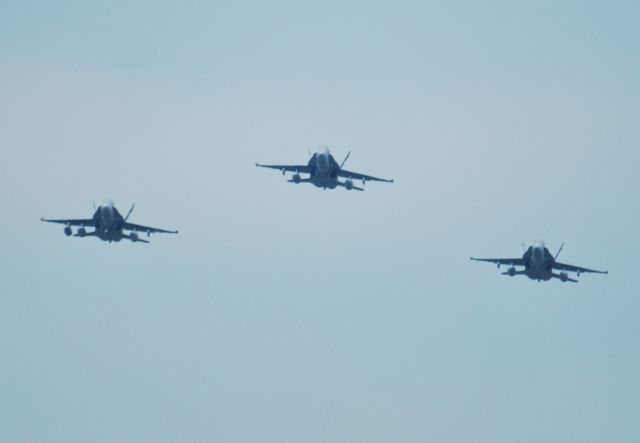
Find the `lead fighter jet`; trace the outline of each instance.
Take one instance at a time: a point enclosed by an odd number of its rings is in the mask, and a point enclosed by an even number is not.
[[[343,167],[349,157],[350,151],[341,164],[338,164],[327,147],[323,147],[318,152],[314,154],[306,165],[265,165],[256,163],[256,167],[261,167],[275,169],[281,171],[283,175],[287,172],[293,172],[294,174],[288,182],[297,184],[302,183],[310,183],[319,188],[325,189],[334,189],[339,186],[349,190],[353,190],[364,191],[364,189],[354,185],[354,180],[362,181],[363,186],[368,181],[376,181],[393,183],[393,180],[382,179],[367,175],[346,171]],[[309,174],[309,178],[302,178],[300,174]],[[344,181],[340,181],[339,178],[344,178]]]
[[[575,272],[579,278],[581,273],[593,273],[608,274],[608,271],[599,271],[561,263],[556,261],[564,245],[563,243],[554,257],[545,246],[543,242],[539,241],[530,246],[524,254],[522,258],[490,258],[488,259],[471,257],[471,260],[491,262],[497,264],[498,268],[502,265],[506,265],[510,266],[507,271],[502,273],[504,275],[514,276],[519,275],[525,275],[531,279],[539,281],[543,280],[547,281],[553,278],[557,278],[563,282],[578,282],[578,280],[569,277],[568,272]],[[523,266],[524,270],[516,270],[516,266]],[[555,274],[554,270],[561,271]]]
[[[177,234],[179,231],[171,231],[129,223],[128,219],[134,209],[135,203],[124,218],[115,207],[113,201],[109,200],[97,207],[92,218],[88,219],[46,219],[42,218],[41,221],[47,222],[65,224],[64,233],[66,236],[87,237],[96,237],[103,241],[114,242],[118,242],[125,239],[135,242],[149,243],[149,241],[138,237],[138,232],[146,232],[148,237],[152,233],[164,233]],[[72,226],[79,227],[74,235]],[[86,228],[94,228],[94,231],[87,232]],[[131,231],[128,233],[123,231]]]

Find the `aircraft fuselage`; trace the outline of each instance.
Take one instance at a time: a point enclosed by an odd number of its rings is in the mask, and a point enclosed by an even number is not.
[[[177,234],[178,231],[167,230],[131,223],[127,221],[135,206],[133,205],[124,218],[115,207],[112,201],[108,200],[96,208],[91,218],[51,219],[40,218],[44,222],[64,224],[64,234],[67,236],[82,237],[95,237],[101,240],[109,242],[118,242],[125,239],[135,242],[149,243],[149,241],[144,239],[139,238],[138,232],[146,232],[148,237],[153,233],[162,233]],[[74,233],[73,227],[77,227],[77,231]],[[87,232],[87,228],[92,228],[93,230]]]
[[[309,181],[318,188],[329,189],[335,189],[338,185],[338,174],[340,170],[340,167],[333,156],[330,153],[328,149],[324,148],[312,156],[308,163],[310,174]]]
[[[553,278],[553,268],[555,261],[554,257],[552,255],[542,242],[536,242],[534,245],[530,246],[528,250],[524,253],[523,258],[525,266],[524,274],[531,279],[541,281],[547,281]]]
[[[115,207],[113,201],[107,201],[100,205],[96,210],[92,218],[93,218],[95,225],[95,231],[91,234],[104,241],[113,242],[118,242],[122,240],[123,236],[123,232],[124,218]],[[81,237],[86,236],[80,231],[77,235]]]
[[[349,190],[365,191],[362,187],[355,186],[353,180],[362,181],[362,186],[368,181],[388,182],[392,184],[393,180],[384,179],[342,169],[350,155],[350,151],[340,165],[331,154],[327,147],[323,147],[311,156],[310,160],[305,164],[292,165],[264,164],[255,163],[257,167],[269,168],[281,171],[284,176],[286,172],[292,172],[293,176],[287,182],[296,184],[305,183],[309,183],[319,188],[326,189],[334,189],[338,187],[342,187]],[[309,174],[309,176],[303,178],[301,174]]]

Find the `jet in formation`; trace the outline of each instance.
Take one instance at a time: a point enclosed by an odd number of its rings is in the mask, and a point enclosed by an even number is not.
[[[507,265],[510,267],[501,274],[511,276],[524,275],[534,280],[541,281],[547,281],[556,278],[563,282],[578,282],[578,280],[571,278],[568,273],[575,272],[578,278],[581,273],[591,273],[608,274],[608,271],[600,271],[566,264],[558,262],[557,259],[564,245],[563,243],[554,257],[545,246],[543,242],[540,241],[535,243],[527,249],[522,258],[475,258],[471,257],[471,260],[491,262],[497,264],[498,268],[502,265]],[[525,268],[517,271],[516,266]],[[560,271],[557,273],[553,270]]]
[[[363,185],[368,181],[373,181],[393,183],[393,180],[382,179],[371,176],[353,172],[343,169],[344,166],[349,157],[350,151],[340,165],[331,154],[328,148],[324,147],[314,154],[306,165],[265,165],[256,163],[255,166],[280,170],[284,176],[286,171],[294,173],[288,182],[297,184],[302,183],[310,183],[319,188],[325,189],[334,189],[337,187],[342,187],[348,190],[353,190],[364,191],[364,189],[354,185],[354,180],[361,181]],[[309,174],[307,178],[302,178],[301,174]]]
[[[114,205],[113,201],[108,200],[97,207],[91,219],[46,219],[42,218],[41,221],[54,223],[65,224],[64,233],[66,236],[85,237],[96,237],[103,241],[114,242],[118,242],[124,239],[134,242],[138,242],[149,243],[149,241],[139,237],[138,232],[146,232],[148,237],[153,233],[162,233],[177,234],[178,231],[165,230],[136,224],[128,222],[128,219],[134,209],[135,203],[124,218]],[[74,234],[71,226],[78,228]],[[93,228],[93,231],[88,232],[85,228]]]

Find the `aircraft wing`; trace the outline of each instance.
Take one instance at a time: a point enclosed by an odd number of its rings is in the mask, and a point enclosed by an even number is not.
[[[256,163],[256,166],[259,167],[275,169],[284,172],[286,171],[291,172],[306,173],[310,173],[309,167],[306,165],[265,165]]]
[[[602,271],[594,270],[566,264],[555,262],[552,268],[562,271],[574,272],[578,273],[593,273],[608,274],[608,271]]]
[[[176,234],[179,232],[176,230],[172,231],[170,230],[166,230],[130,223],[126,222],[121,229],[126,230],[141,232],[154,233],[165,233]]]
[[[371,176],[357,173],[341,169],[338,173],[339,176],[344,178],[356,180],[369,181],[373,181],[393,183],[393,180],[384,179]]]
[[[91,227],[95,227],[95,223],[93,219],[47,219],[41,218],[41,221],[46,222],[56,223],[63,224],[70,226],[78,226]]]
[[[477,258],[471,257],[471,260],[489,262],[497,264],[499,266],[503,265],[514,266],[525,266],[524,258]]]

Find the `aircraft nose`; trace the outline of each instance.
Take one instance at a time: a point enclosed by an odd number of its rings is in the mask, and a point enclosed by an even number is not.
[[[319,170],[324,172],[328,169],[329,165],[329,160],[327,156],[325,155],[320,155],[316,158],[318,158],[318,166]]]
[[[540,262],[543,259],[544,255],[543,249],[539,247],[535,247],[533,251],[534,259],[535,257],[536,262]]]

